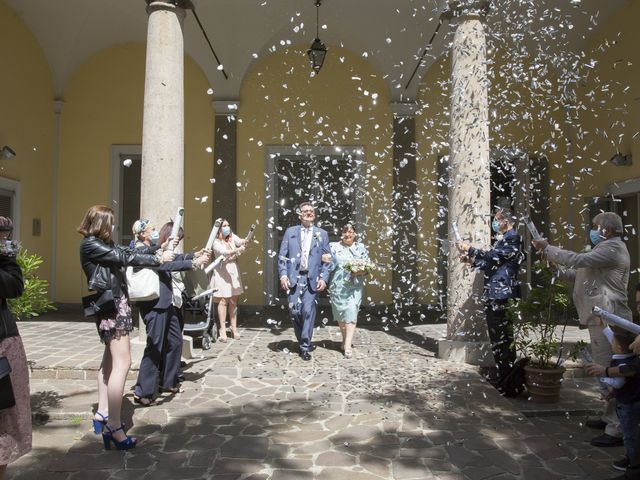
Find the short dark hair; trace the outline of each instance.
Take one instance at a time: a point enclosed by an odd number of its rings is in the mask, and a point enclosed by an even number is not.
[[[629,345],[636,339],[636,335],[631,332],[615,326],[613,326],[612,329],[614,333],[614,339],[622,348],[628,352],[630,350]]]
[[[347,232],[350,229],[354,231],[355,234],[356,230],[353,224],[351,223],[346,223],[346,224],[342,226],[341,231],[343,233]]]
[[[112,228],[114,221],[114,213],[112,209],[104,205],[94,205],[87,210],[80,224],[77,228],[77,231],[85,237],[92,236],[98,237],[105,242],[109,242],[111,240]]]

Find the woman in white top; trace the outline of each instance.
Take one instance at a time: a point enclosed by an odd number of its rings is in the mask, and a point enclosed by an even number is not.
[[[216,258],[224,254],[224,259],[213,271],[212,286],[218,290],[214,293],[214,301],[218,303],[219,335],[219,341],[226,343],[227,339],[226,328],[226,317],[228,308],[233,339],[239,339],[240,335],[237,329],[237,304],[238,296],[244,291],[237,263],[237,258],[245,249],[246,240],[239,237],[232,232],[229,222],[224,218],[217,236],[214,242],[213,248]]]

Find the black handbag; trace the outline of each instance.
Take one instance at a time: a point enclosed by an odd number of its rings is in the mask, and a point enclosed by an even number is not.
[[[16,405],[10,375],[11,367],[7,358],[0,355],[0,410],[10,408]]]
[[[103,316],[109,315],[117,312],[117,306],[113,294],[111,290],[107,290],[103,292],[98,292],[81,298],[85,317],[89,317],[98,315]]]

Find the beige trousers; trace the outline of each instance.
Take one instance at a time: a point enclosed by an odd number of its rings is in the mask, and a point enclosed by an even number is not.
[[[606,367],[610,365],[613,352],[610,344],[604,334],[602,325],[592,325],[588,327],[590,338],[592,355],[594,362]],[[600,418],[607,423],[605,433],[613,437],[622,438],[622,433],[618,417],[616,411],[616,399],[605,401],[603,406],[604,412]]]

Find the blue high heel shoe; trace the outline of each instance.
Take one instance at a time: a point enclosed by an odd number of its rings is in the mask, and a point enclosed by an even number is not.
[[[93,423],[94,433],[97,434],[101,434],[103,431],[109,417],[104,415],[99,412],[96,412],[96,415],[100,416],[102,418],[99,420],[93,419]],[[121,426],[124,430],[126,424],[122,421]]]
[[[125,435],[125,440],[121,441],[117,441],[112,434],[120,430],[124,431],[123,426],[113,430],[107,425],[104,426],[105,430],[107,430],[102,432],[103,441],[105,450],[111,450],[111,443],[113,443],[117,450],[127,450],[135,448],[137,444],[137,439],[131,436]]]
[[[101,417],[100,421],[94,418],[93,422],[94,434],[98,434],[102,433],[104,428],[107,424],[108,416],[105,416],[99,412],[96,411],[95,415],[97,415]]]

